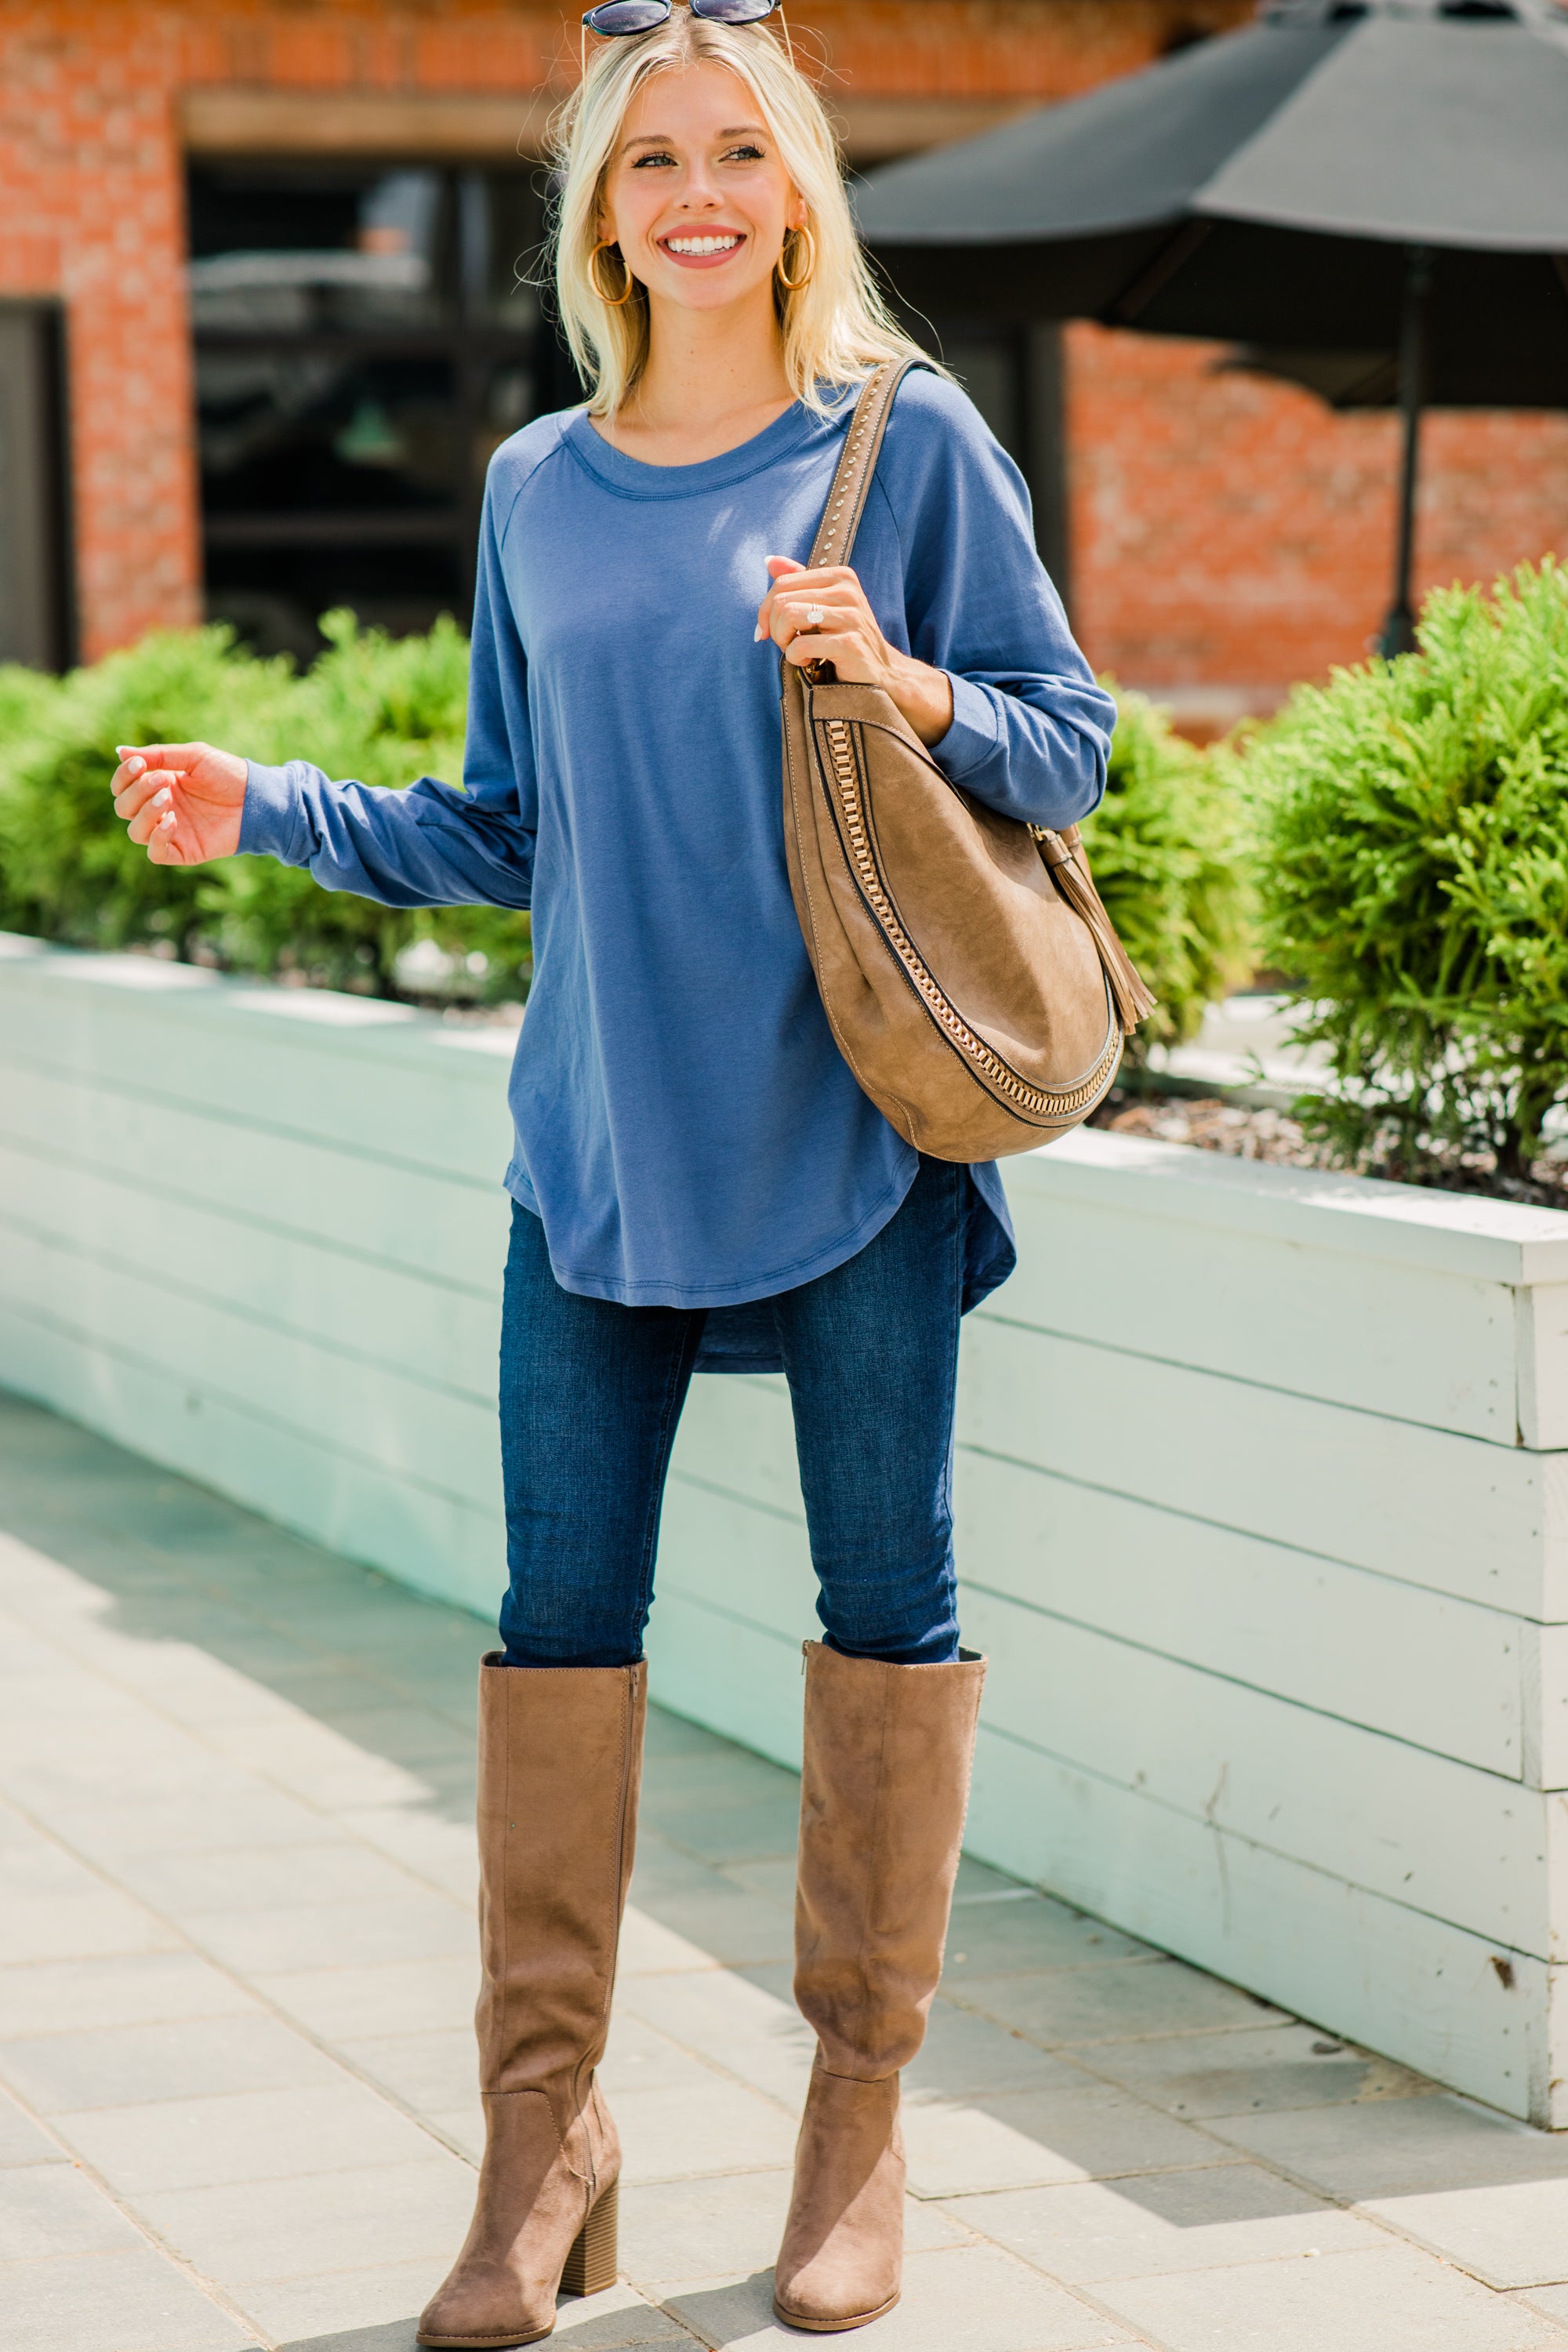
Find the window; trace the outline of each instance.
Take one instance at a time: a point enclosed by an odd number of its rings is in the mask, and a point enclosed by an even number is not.
[[[496,446],[535,415],[579,397],[576,381],[531,284],[544,236],[542,169],[488,171],[400,164],[258,163],[249,161],[194,166],[189,178],[190,284],[195,351],[207,607],[262,650],[314,654],[319,614],[339,604],[395,632],[426,628],[441,611],[469,619],[474,551],[486,465]]]

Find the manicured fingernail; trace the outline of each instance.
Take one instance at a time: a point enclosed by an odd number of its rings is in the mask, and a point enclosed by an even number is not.
[[[164,831],[173,826],[176,821],[174,811],[170,808],[159,820],[158,830]]]
[[[763,642],[766,634],[759,622],[755,628],[753,642]]]
[[[153,796],[153,805],[159,807],[165,806],[171,803],[171,788],[163,787]]]

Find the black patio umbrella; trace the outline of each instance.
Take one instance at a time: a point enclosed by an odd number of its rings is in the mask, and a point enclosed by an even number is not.
[[[1259,363],[1345,403],[1398,395],[1405,426],[1395,598],[1382,644],[1390,654],[1413,643],[1410,573],[1420,411],[1426,405],[1568,406],[1568,11],[1552,0],[1265,0],[1258,23],[992,132],[870,173],[856,196],[862,233],[906,297],[921,306],[1018,317],[1088,317],[1143,331],[1218,339],[1252,346]]]

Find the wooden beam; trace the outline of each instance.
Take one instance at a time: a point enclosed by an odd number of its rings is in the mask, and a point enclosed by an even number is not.
[[[205,155],[418,156],[498,161],[542,157],[550,120],[564,92],[536,88],[510,92],[438,93],[210,87],[188,89],[181,101],[184,143],[190,152]],[[861,166],[973,135],[1005,121],[1020,110],[1016,100],[833,99],[829,104],[851,163]]]
[[[548,121],[563,94],[536,89],[489,93],[378,92],[224,87],[188,89],[182,101],[182,128],[186,150],[203,155],[407,156],[485,159],[537,158],[543,155]]]

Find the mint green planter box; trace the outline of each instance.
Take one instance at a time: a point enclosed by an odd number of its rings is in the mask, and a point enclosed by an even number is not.
[[[1007,1167],[1023,1254],[1017,1276],[966,1328],[957,1475],[966,1636],[992,1655],[968,1841],[973,1852],[1283,2005],[1516,2115],[1568,2126],[1568,1215],[1242,1162],[1089,1132]],[[140,958],[90,958],[0,938],[0,1381],[420,1589],[492,1612],[504,1572],[493,1395],[505,1202],[507,1037],[353,998],[252,987]],[[784,1761],[798,1757],[801,1640],[816,1624],[786,1395],[775,1379],[698,1381],[676,1451],[650,1654],[663,1702]]]

